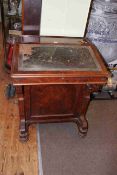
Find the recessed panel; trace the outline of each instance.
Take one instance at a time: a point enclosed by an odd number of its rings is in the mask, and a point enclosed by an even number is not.
[[[75,85],[41,85],[43,86],[39,85],[41,86],[31,86],[31,101],[30,105],[31,109],[31,114],[32,116],[45,115],[69,114],[73,114],[74,112],[74,107],[76,94],[76,90],[74,86]]]

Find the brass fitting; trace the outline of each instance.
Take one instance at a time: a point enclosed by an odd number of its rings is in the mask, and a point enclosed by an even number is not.
[[[103,90],[109,91],[113,90],[117,90],[117,81],[111,76],[109,76],[108,79],[107,83],[104,87],[103,85]]]

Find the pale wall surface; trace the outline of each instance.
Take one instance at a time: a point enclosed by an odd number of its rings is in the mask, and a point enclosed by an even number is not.
[[[88,15],[90,6],[91,0],[63,0],[56,1],[54,0],[43,0],[42,5],[41,27],[41,35],[52,36],[62,36],[79,37],[83,37],[84,35]]]

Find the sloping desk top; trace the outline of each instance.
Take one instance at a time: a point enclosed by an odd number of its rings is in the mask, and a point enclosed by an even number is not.
[[[78,40],[74,39],[74,42],[70,44],[66,43],[62,44],[54,43],[48,43],[44,42],[40,44],[20,44],[15,46],[13,59],[12,66],[12,78],[14,78],[14,84],[41,84],[50,83],[48,84],[56,83],[60,84],[61,83],[75,83],[73,84],[82,83],[100,83],[104,84],[104,82],[106,82],[108,77],[108,73],[101,56],[97,50],[94,46],[87,42],[82,43],[82,41],[78,42]]]

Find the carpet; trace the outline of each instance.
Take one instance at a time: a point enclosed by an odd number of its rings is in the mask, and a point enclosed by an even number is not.
[[[72,123],[56,124],[42,124],[38,125],[37,129],[38,133],[39,157],[39,175],[117,175],[117,109],[116,111],[117,105],[117,101],[92,101],[90,105],[87,113],[87,117],[89,122],[89,129],[87,137],[83,138],[79,137],[76,125]]]

